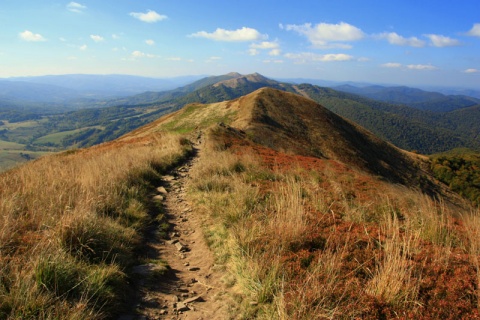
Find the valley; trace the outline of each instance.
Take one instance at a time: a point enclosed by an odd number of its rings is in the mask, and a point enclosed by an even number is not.
[[[176,110],[190,103],[210,103],[234,99],[254,91],[262,87],[269,87],[303,95],[323,105],[334,112],[363,126],[378,136],[404,149],[426,154],[432,154],[462,147],[480,150],[479,131],[477,124],[480,119],[480,110],[479,99],[463,96],[448,96],[416,89],[375,87],[357,88],[345,86],[336,89],[367,95],[363,96],[309,84],[296,84],[280,82],[267,78],[259,74],[243,75],[236,73],[230,73],[225,75],[206,77],[179,88],[158,92],[148,92],[127,97],[108,100],[99,100],[79,110],[62,111],[57,107],[7,106],[0,108],[0,140],[23,145],[22,152],[31,158],[36,158],[46,152],[54,152],[73,148],[86,147],[112,140],[154,120],[162,115]],[[18,156],[18,152],[4,147],[0,156],[0,168],[5,169],[27,158]],[[374,100],[368,97],[382,99],[388,95],[394,98],[384,101]],[[423,103],[423,107],[419,107],[418,103]]]

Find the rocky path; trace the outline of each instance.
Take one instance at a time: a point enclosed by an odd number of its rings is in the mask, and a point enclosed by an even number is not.
[[[157,188],[158,194],[151,199],[161,203],[168,222],[171,226],[167,239],[158,239],[158,230],[151,230],[147,239],[145,257],[157,262],[134,267],[134,271],[137,275],[137,286],[135,311],[137,315],[122,315],[118,320],[151,319],[193,319],[198,320],[229,319],[236,318],[229,306],[231,298],[228,294],[222,281],[223,275],[221,270],[215,267],[214,258],[205,241],[202,231],[203,218],[193,212],[186,195],[186,185],[189,180],[189,171],[197,164],[200,150],[196,149],[194,156],[184,164],[163,177],[163,184]],[[165,267],[159,260],[164,261],[168,267],[165,273]]]

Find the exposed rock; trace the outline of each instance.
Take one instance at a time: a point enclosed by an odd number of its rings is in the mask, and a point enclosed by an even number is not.
[[[176,242],[175,245],[177,249],[179,252],[183,252],[188,251],[188,248],[186,246],[179,242]]]
[[[202,296],[199,295],[185,300],[184,299],[183,303],[188,304],[194,302],[199,302],[204,301],[202,297]]]
[[[164,194],[164,195],[168,194],[167,189],[166,191],[165,187],[161,186],[156,189],[158,193],[159,192],[160,194]]]
[[[162,180],[163,178],[163,180],[168,182],[169,181],[173,181],[177,179],[173,176],[171,175],[166,175],[164,176],[163,176]]]
[[[161,195],[155,195],[153,198],[154,201],[163,201],[164,199],[165,198]]]
[[[179,312],[183,312],[188,311],[191,309],[183,302],[178,302],[176,305],[176,310]]]

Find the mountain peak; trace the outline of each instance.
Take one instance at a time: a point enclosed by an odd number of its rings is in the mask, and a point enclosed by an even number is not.
[[[259,83],[261,86],[274,85],[278,85],[278,82],[265,77],[258,73],[252,73],[254,74],[243,75],[222,81],[215,84],[215,86],[220,86],[222,85],[226,87],[233,88],[250,84],[254,84],[258,86]]]
[[[235,77],[240,77],[243,75],[237,72],[231,72],[229,73],[228,73],[224,76]]]

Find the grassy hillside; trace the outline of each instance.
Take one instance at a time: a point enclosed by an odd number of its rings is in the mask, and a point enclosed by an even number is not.
[[[137,261],[134,252],[140,246],[144,229],[151,219],[161,219],[156,208],[151,208],[147,200],[155,182],[159,180],[159,174],[182,159],[189,150],[187,146],[182,146],[179,139],[165,134],[152,134],[139,138],[132,136],[95,148],[45,157],[0,175],[0,319],[96,319],[109,318],[122,310],[129,280],[128,269]]]
[[[235,100],[206,105],[194,104],[146,125],[117,140],[91,148],[45,157],[0,175],[0,318],[71,319],[93,319],[112,318],[123,309],[132,265],[142,258],[137,255],[147,225],[155,224],[163,232],[162,212],[148,200],[162,173],[182,160],[191,150],[188,137],[201,137],[204,144],[186,191],[188,200],[203,223],[196,231],[202,230],[216,258],[216,267],[224,269],[228,275],[223,281],[231,286],[231,294],[242,312],[231,316],[244,319],[391,319],[474,319],[479,317],[480,253],[480,212],[436,181],[428,170],[428,159],[398,149],[307,99],[273,89],[263,89]],[[284,108],[291,110],[287,117]]]
[[[436,201],[417,191],[381,181],[370,175],[354,170],[337,161],[287,154],[247,142],[233,131],[220,127],[210,132],[210,148],[206,150],[189,189],[198,211],[213,221],[206,229],[206,236],[217,256],[218,262],[232,274],[230,281],[238,285],[248,298],[244,303],[244,319],[389,319],[393,318],[416,319],[473,319],[478,317],[478,299],[479,269],[478,258],[479,212],[459,209],[442,201]]]

